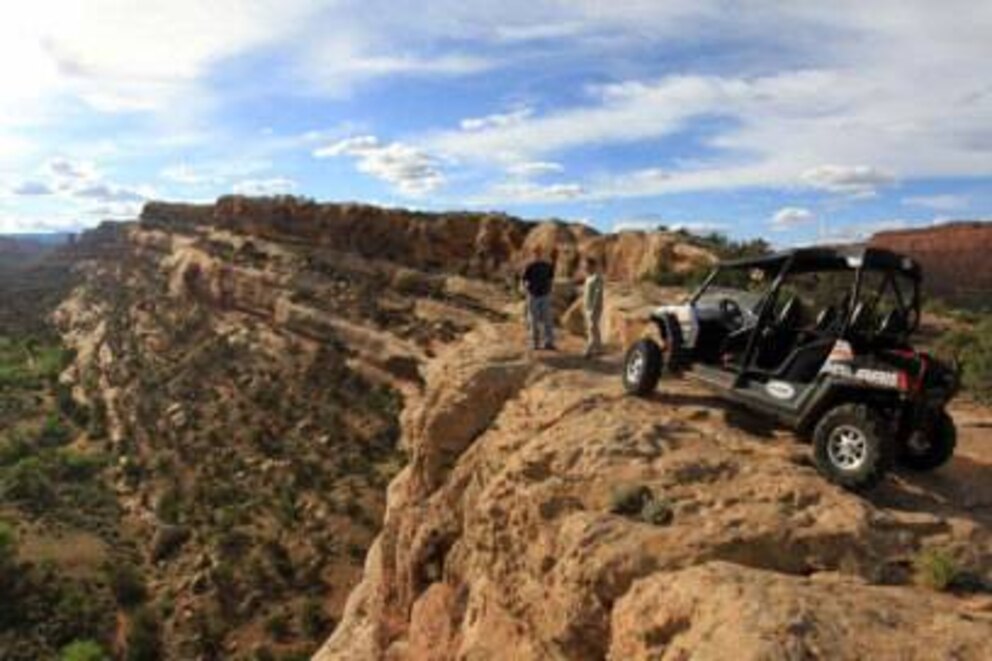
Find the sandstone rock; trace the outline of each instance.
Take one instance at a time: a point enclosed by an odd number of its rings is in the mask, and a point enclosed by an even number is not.
[[[871,503],[827,484],[811,467],[793,461],[787,447],[760,441],[727,422],[728,413],[695,387],[671,380],[657,401],[623,398],[615,376],[568,368],[567,357],[524,363],[498,348],[517,346],[523,332],[517,324],[473,333],[428,367],[425,396],[404,416],[404,439],[415,461],[390,487],[385,527],[367,561],[365,580],[352,596],[342,622],[317,659],[512,658],[803,658],[800,654],[854,659],[879,645],[884,659],[913,654],[916,629],[950,655],[960,637],[963,658],[983,659],[991,623],[960,616],[955,598],[921,594],[914,588],[883,588],[871,584],[893,580],[893,569],[938,529],[930,517],[891,517],[886,526],[877,526],[878,512]],[[675,515],[656,522],[611,514],[611,493],[620,484],[642,484]],[[741,612],[744,624],[710,635]],[[944,614],[930,629],[926,623],[931,612]],[[894,613],[889,624],[878,624],[879,613]],[[508,364],[514,386],[502,389]],[[987,531],[973,543],[989,549]],[[697,415],[704,404],[711,415]],[[830,628],[836,616],[842,629]],[[860,628],[859,617],[873,622]]]
[[[905,254],[918,261],[924,269],[924,288],[929,294],[949,301],[961,303],[980,303],[992,299],[992,268],[988,259],[989,249],[992,244],[992,222],[955,222],[934,227],[880,232],[871,238],[870,245],[888,249]]]
[[[992,615],[971,616],[953,597],[922,593],[908,588],[873,587],[839,578],[826,582],[786,576],[720,562],[705,564],[678,572],[655,574],[638,582],[613,606],[609,659],[792,659],[815,658],[848,659],[905,659],[988,658],[992,653]]]

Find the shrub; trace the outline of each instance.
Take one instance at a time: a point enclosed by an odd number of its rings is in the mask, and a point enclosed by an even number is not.
[[[156,504],[156,513],[159,519],[164,522],[170,524],[177,524],[180,520],[182,509],[182,497],[178,485],[173,484],[164,491],[160,496]]]
[[[651,501],[652,497],[651,491],[645,485],[631,484],[627,484],[614,489],[611,495],[611,500],[610,509],[611,513],[625,515],[635,515],[639,514],[647,503]]]
[[[49,475],[46,464],[39,457],[29,457],[20,461],[10,469],[2,485],[2,492],[5,497],[11,500],[18,501],[33,513],[41,513],[53,506],[57,499],[56,492]]]
[[[13,465],[30,456],[35,452],[35,448],[24,437],[19,434],[14,434],[5,439],[0,439],[0,467]]]
[[[653,525],[669,525],[675,516],[671,504],[667,499],[656,497],[649,488],[643,485],[630,484],[619,487],[612,493],[610,511],[615,514],[631,517]]]
[[[56,398],[59,411],[67,418],[71,420],[79,427],[86,427],[89,422],[89,412],[87,408],[77,403],[73,397],[71,388],[64,384],[58,384],[56,387]]]
[[[928,548],[920,552],[914,559],[913,563],[915,580],[917,584],[934,590],[943,591],[951,588],[960,575],[961,571],[956,560],[951,553],[944,549],[936,548]]]
[[[667,500],[661,499],[652,499],[643,506],[640,515],[642,520],[646,523],[662,526],[670,524],[674,518],[674,514],[671,505]]]
[[[49,415],[38,435],[38,444],[43,447],[58,447],[69,443],[72,439],[72,433],[70,429],[63,424],[56,415]]]
[[[969,328],[962,328],[949,332],[938,341],[938,350],[946,354],[950,354],[960,361],[963,367],[963,386],[977,399],[992,403],[992,317],[988,317]]]
[[[59,657],[61,661],[107,661],[109,658],[105,653],[103,649],[98,643],[91,640],[77,640],[62,648]]]
[[[127,638],[127,650],[126,657],[127,661],[157,661],[160,657],[160,626],[158,618],[151,609],[143,608],[135,613],[129,624]]]
[[[89,455],[63,450],[57,454],[57,471],[59,479],[70,481],[81,481],[86,480],[94,476],[103,468],[105,461],[103,457],[96,455]]]
[[[17,546],[17,540],[16,535],[12,527],[5,522],[0,521],[0,572],[5,567],[11,564],[16,556]]]
[[[99,440],[107,437],[107,408],[103,400],[96,400],[93,405],[92,412],[88,417],[88,425],[85,425],[90,438],[94,440]]]
[[[143,575],[135,565],[127,563],[116,563],[109,566],[109,577],[111,586],[118,604],[125,608],[132,608],[144,602],[148,597],[145,581]]]
[[[319,639],[324,635],[328,622],[323,606],[320,600],[311,598],[306,600],[301,607],[300,618],[300,625],[304,634],[311,639]]]
[[[278,641],[282,641],[289,637],[290,631],[290,619],[288,615],[285,611],[278,611],[268,617],[265,623],[265,627],[270,636]]]

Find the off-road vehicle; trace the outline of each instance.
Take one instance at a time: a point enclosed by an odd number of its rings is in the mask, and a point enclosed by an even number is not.
[[[772,417],[812,441],[815,465],[830,480],[850,489],[865,489],[875,485],[895,462],[915,470],[931,470],[945,463],[953,455],[957,433],[945,406],[959,388],[959,369],[913,348],[909,339],[919,326],[921,269],[911,258],[875,248],[846,248],[806,248],[718,264],[685,304],[658,307],[650,316],[659,338],[645,337],[628,348],[622,379],[627,392],[644,396],[654,391],[662,374],[683,375],[702,382],[734,402]]]

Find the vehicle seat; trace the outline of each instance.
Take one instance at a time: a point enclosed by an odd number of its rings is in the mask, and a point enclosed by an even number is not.
[[[815,378],[826,361],[834,345],[835,339],[827,337],[819,339],[795,348],[776,373],[777,377],[787,381],[801,383],[809,383]]]
[[[760,369],[777,371],[798,345],[801,334],[798,327],[803,314],[801,302],[797,296],[792,296],[784,304],[767,330],[763,333],[754,364]]]

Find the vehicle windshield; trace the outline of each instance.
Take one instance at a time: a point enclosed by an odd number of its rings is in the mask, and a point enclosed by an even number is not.
[[[741,268],[721,268],[707,287],[698,294],[697,302],[703,306],[718,305],[721,300],[730,298],[735,301],[743,309],[756,313],[770,288],[772,279],[766,272],[759,269]]]

